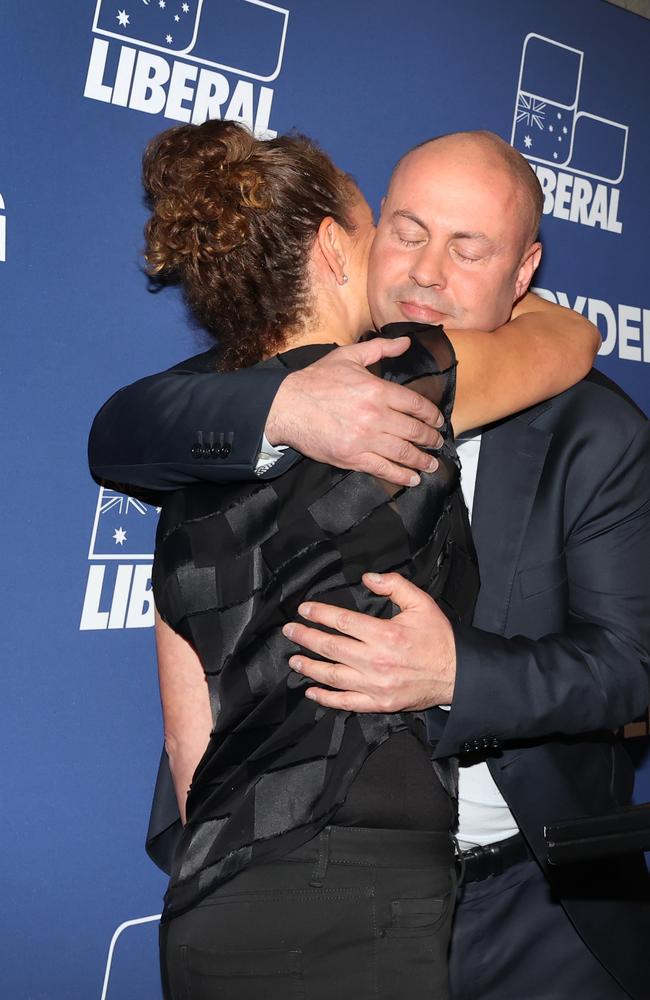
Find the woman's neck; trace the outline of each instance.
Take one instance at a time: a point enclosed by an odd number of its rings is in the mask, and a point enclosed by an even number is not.
[[[316,315],[307,320],[298,328],[289,333],[282,350],[289,350],[304,346],[315,344],[335,344],[339,346],[345,346],[356,342],[363,331],[353,332],[345,328],[346,324],[337,316],[327,319],[321,315]]]

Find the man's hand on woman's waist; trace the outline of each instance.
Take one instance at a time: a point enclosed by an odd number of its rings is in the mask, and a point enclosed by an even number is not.
[[[293,642],[327,659],[327,661],[312,659],[303,654],[292,656],[288,663],[295,671],[336,690],[314,687],[307,690],[306,695],[326,707],[362,713],[391,713],[403,711],[419,711],[439,705],[449,705],[453,697],[456,673],[456,652],[454,635],[448,619],[429,596],[397,573],[364,574],[364,583],[372,592],[388,596],[401,610],[393,619],[383,619],[312,601],[300,606],[299,614],[311,623],[335,629],[338,634],[332,634],[294,622],[283,627],[283,633]]]

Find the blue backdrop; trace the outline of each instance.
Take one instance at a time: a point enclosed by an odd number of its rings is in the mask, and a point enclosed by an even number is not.
[[[650,300],[641,272],[646,254],[650,144],[647,126],[650,23],[597,0],[518,0],[286,1],[288,9],[254,0],[62,0],[55,4],[5,4],[0,37],[0,94],[4,140],[0,148],[0,281],[2,285],[5,512],[2,518],[4,682],[0,724],[3,737],[3,991],[8,998],[158,999],[155,918],[165,880],[144,856],[143,843],[161,739],[151,628],[150,567],[155,511],[98,489],[87,473],[84,444],[93,414],[114,388],[203,348],[205,341],[190,328],[175,293],[149,294],[139,257],[145,213],[139,179],[141,151],[149,138],[171,123],[220,115],[243,120],[262,134],[295,128],[316,136],[337,162],[354,174],[376,208],[392,165],[404,149],[436,133],[485,127],[501,134],[532,159],[544,188],[546,256],[536,284],[549,296],[589,314],[606,337],[598,364],[649,410]],[[650,782],[642,761],[637,794],[650,799]]]

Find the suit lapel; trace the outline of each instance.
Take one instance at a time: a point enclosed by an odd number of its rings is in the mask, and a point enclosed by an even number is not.
[[[530,426],[535,416],[548,407],[548,403],[496,425],[484,432],[481,443],[472,517],[472,530],[478,555],[481,583],[474,619],[475,626],[497,633],[505,633],[515,573],[552,433]]]

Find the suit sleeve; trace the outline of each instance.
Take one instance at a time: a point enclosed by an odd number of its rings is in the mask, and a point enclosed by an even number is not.
[[[589,500],[569,530],[566,541],[566,561],[569,591],[569,610],[564,631],[534,640],[521,636],[507,638],[469,626],[455,627],[457,662],[456,688],[449,717],[442,723],[439,710],[428,712],[430,734],[444,728],[434,756],[445,756],[473,749],[496,748],[503,742],[536,739],[551,735],[614,729],[642,714],[650,701],[650,427],[645,421],[628,444],[613,457],[602,449],[602,474],[594,476],[575,457],[576,475],[591,475],[594,485],[589,491]],[[584,461],[595,462],[593,452]]]
[[[288,373],[286,369],[252,369],[231,373],[220,373],[210,370],[200,371],[200,356],[174,369],[142,379],[114,394],[96,415],[90,434],[88,451],[90,470],[96,479],[142,490],[159,491],[173,490],[197,482],[223,483],[256,478],[255,467],[269,410],[280,385]],[[262,478],[270,478],[280,474],[296,460],[296,453],[289,450]]]

